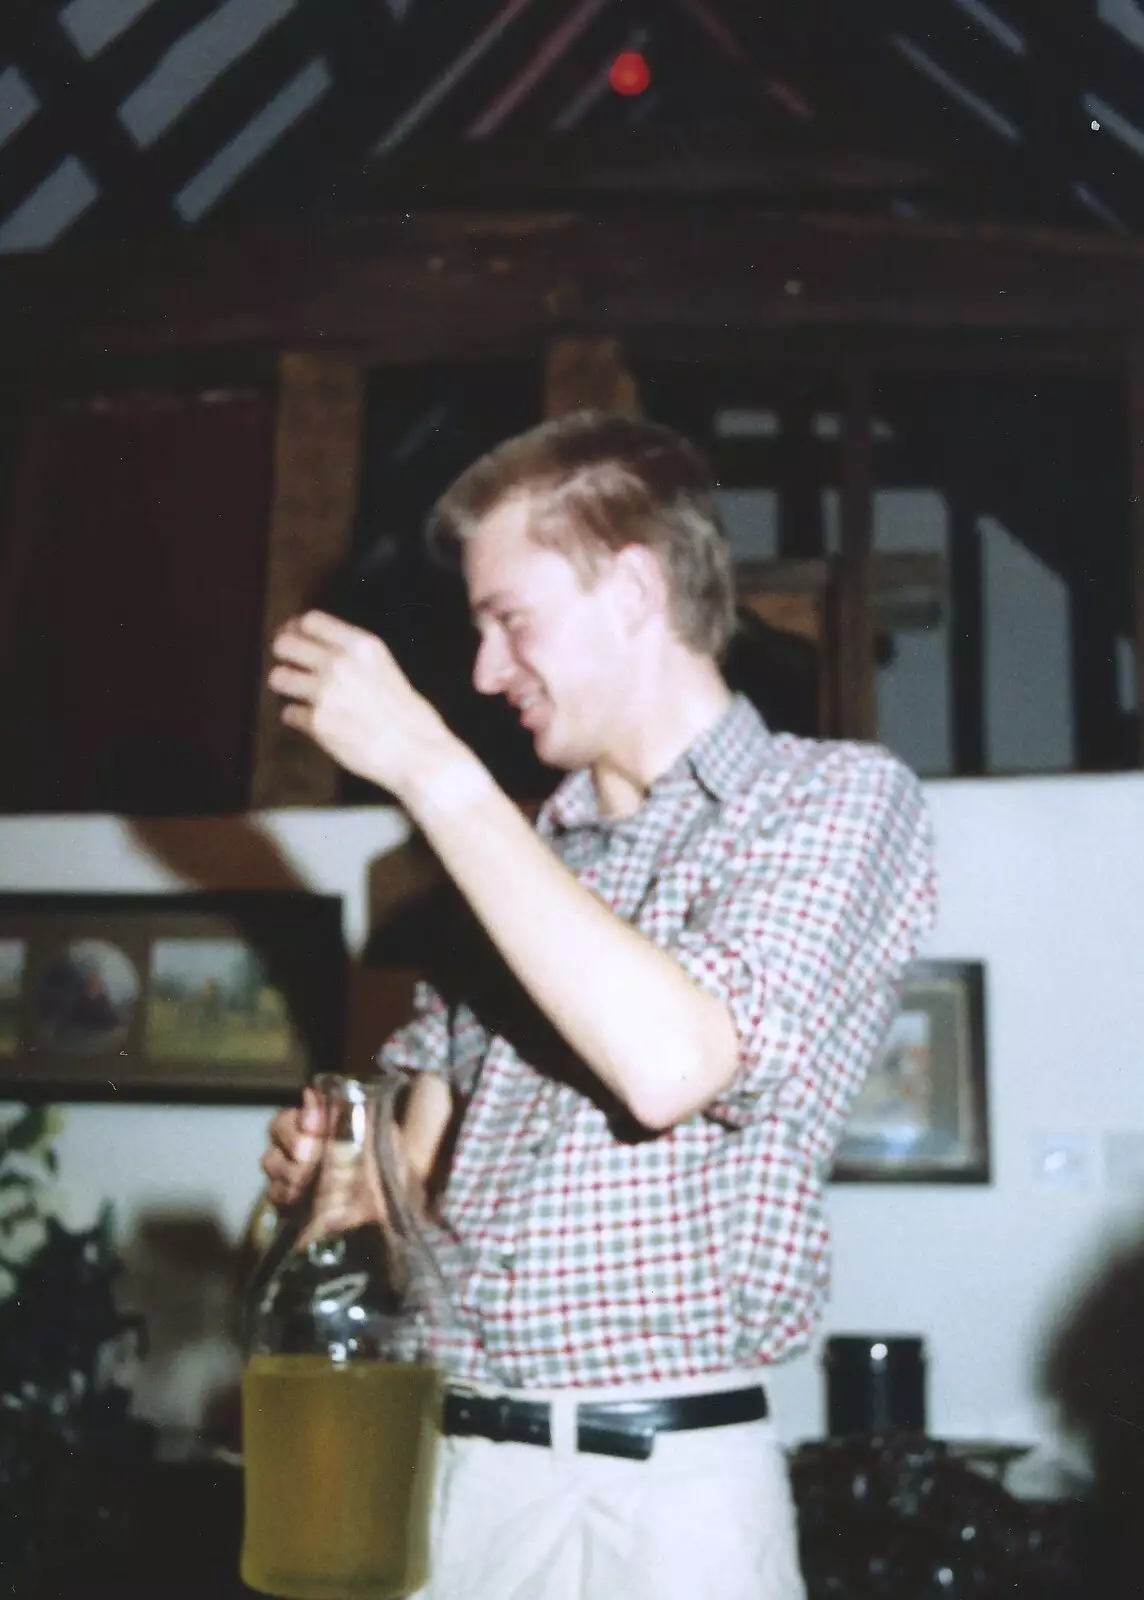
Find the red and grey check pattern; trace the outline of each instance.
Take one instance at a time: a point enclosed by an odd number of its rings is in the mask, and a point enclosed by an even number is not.
[[[599,817],[590,775],[578,772],[563,783],[541,813],[538,829],[584,883],[730,1006],[741,1038],[741,1067],[731,1087],[703,1113],[654,1138],[569,1081],[568,1064],[526,1059],[506,1038],[482,1027],[480,997],[449,1009],[428,985],[420,986],[417,1015],[381,1052],[388,1067],[448,1071],[467,1104],[444,1202],[440,1244],[461,1313],[443,1357],[454,1377],[521,1387],[591,1385],[687,1377],[774,1362],[803,1348],[822,1309],[830,1274],[823,1190],[849,1108],[893,1014],[902,971],[934,917],[935,891],[930,831],[917,781],[897,760],[879,747],[772,736],[747,700],[741,698],[654,786],[638,814],[616,822]]]

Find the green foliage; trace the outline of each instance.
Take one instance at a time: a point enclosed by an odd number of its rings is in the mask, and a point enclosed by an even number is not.
[[[63,1120],[53,1107],[32,1105],[16,1108],[0,1125],[0,1278],[7,1280],[0,1289],[0,1593],[45,1600],[60,1593],[86,1592],[90,1571],[112,1558],[126,1574],[139,1536],[124,1468],[151,1456],[154,1430],[130,1415],[131,1393],[120,1377],[143,1351],[143,1328],[138,1318],[120,1313],[114,1291],[119,1269],[111,1207],[104,1206],[91,1229],[69,1232],[51,1212],[57,1163],[54,1143]]]
[[[6,1122],[0,1124],[0,1296],[11,1291],[13,1276],[42,1241],[43,1231],[51,1211],[51,1190],[58,1166],[54,1143],[63,1121],[57,1108],[45,1105],[28,1105],[19,1108]]]

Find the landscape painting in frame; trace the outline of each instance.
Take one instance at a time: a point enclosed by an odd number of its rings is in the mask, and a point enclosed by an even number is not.
[[[291,1050],[291,1013],[285,995],[272,981],[262,958],[248,945],[237,939],[158,939],[152,944],[148,1007],[144,1033],[144,1051],[149,1060],[164,1061],[205,1060],[215,1062],[269,1063],[281,1060]]]
[[[987,1183],[990,1177],[985,1050],[985,1005],[984,966],[976,961],[934,961],[912,963],[904,982],[899,1011],[850,1114],[833,1173],[835,1181],[893,1181]]]
[[[291,890],[219,895],[0,895],[0,1092],[20,1097],[277,1101],[294,1097],[312,1074],[340,1066],[346,975],[341,899]]]

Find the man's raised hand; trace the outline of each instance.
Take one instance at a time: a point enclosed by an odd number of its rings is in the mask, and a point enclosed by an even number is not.
[[[378,636],[314,610],[287,622],[275,637],[272,648],[275,664],[268,678],[269,687],[287,700],[281,720],[307,735],[343,767],[403,798],[431,762],[446,755],[451,737],[433,706],[416,692]]]

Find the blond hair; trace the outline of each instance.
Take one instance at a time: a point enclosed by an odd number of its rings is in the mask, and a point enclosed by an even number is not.
[[[471,464],[441,496],[429,518],[430,543],[441,552],[464,546],[491,512],[517,495],[535,496],[537,515],[530,531],[537,542],[566,554],[589,578],[598,571],[601,557],[635,543],[648,547],[661,559],[668,580],[672,622],[683,641],[697,652],[719,658],[736,626],[731,555],[716,503],[714,479],[704,457],[690,442],[666,426],[633,416],[578,412],[544,423],[504,442]]]

